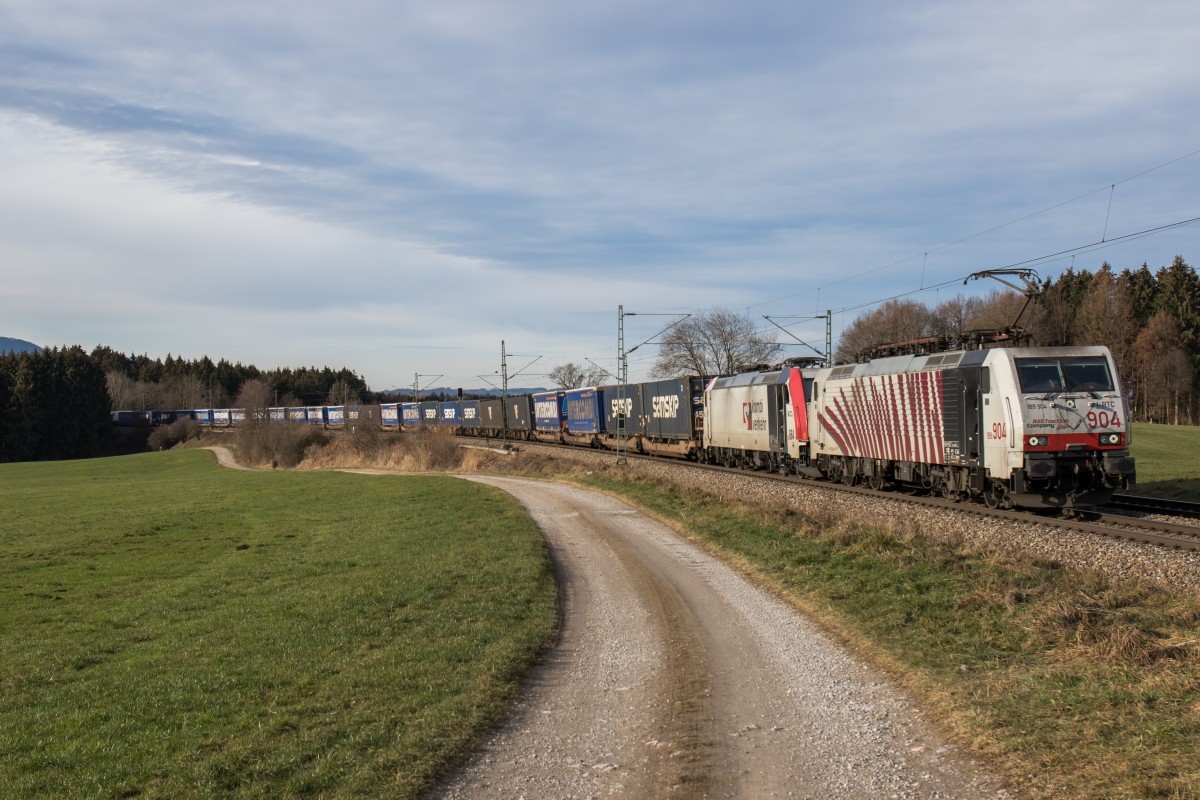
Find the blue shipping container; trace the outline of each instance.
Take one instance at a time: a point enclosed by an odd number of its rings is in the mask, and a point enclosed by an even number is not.
[[[386,428],[396,428],[400,426],[400,411],[399,404],[381,404],[380,408],[381,412],[381,424]]]
[[[438,403],[438,417],[437,421],[439,425],[447,427],[458,427],[459,423],[459,414],[460,410],[458,401],[443,401]]]
[[[271,423],[281,423],[286,421],[286,415],[287,409],[283,407],[272,407],[268,409],[268,418]]]
[[[196,409],[192,411],[193,419],[202,425],[212,425],[212,409]]]
[[[345,426],[345,406],[330,406],[325,408],[326,414],[326,422],[331,427],[341,428]]]
[[[695,417],[703,409],[704,378],[692,376],[642,384],[642,412],[644,434],[657,440],[674,441],[692,439],[695,432]]]
[[[542,432],[561,432],[565,419],[565,410],[562,403],[565,393],[560,391],[551,391],[547,392],[534,393],[532,397],[534,408],[535,429]]]
[[[421,425],[424,427],[430,427],[434,426],[438,423],[439,415],[439,403],[436,401],[422,401],[420,404]]]
[[[641,410],[641,386],[637,384],[626,384],[618,391],[619,387],[615,385],[603,386],[603,405],[605,416],[605,431],[612,436],[619,435],[621,422],[624,422],[626,436],[635,436],[642,433],[643,424]]]
[[[420,427],[421,423],[421,411],[419,403],[414,402],[410,403],[405,403],[401,405],[401,418],[403,427],[408,428]]]
[[[289,422],[303,423],[307,422],[307,410],[302,407],[289,407],[287,410],[287,418]]]
[[[312,425],[324,425],[326,420],[324,407],[308,407],[306,410],[307,422]]]
[[[605,417],[602,410],[602,402],[603,394],[602,390],[592,387],[568,390],[565,394],[567,430],[571,433],[578,434],[595,434],[603,432]]]
[[[460,402],[460,426],[472,430],[479,428],[481,423],[481,402],[477,400],[465,400]]]

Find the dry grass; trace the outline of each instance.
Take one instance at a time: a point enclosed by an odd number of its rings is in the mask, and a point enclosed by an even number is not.
[[[147,441],[148,450],[167,450],[181,443],[185,443],[198,437],[201,430],[199,425],[196,421],[189,418],[177,420],[166,426],[160,426],[151,431]]]
[[[461,448],[458,440],[448,431],[440,429],[395,435],[379,435],[359,429],[346,436],[334,438],[320,446],[308,449],[300,466],[305,469],[343,469],[366,468],[411,472],[462,472],[495,471],[496,463],[508,458],[487,450]]]

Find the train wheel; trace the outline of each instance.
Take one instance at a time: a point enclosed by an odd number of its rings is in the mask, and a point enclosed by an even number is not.
[[[884,477],[879,474],[873,474],[868,479],[868,484],[871,489],[875,491],[882,491],[885,483]]]
[[[993,509],[1001,508],[1005,508],[1010,505],[1007,500],[1007,489],[1003,484],[993,481],[984,489],[983,498],[986,506]]]

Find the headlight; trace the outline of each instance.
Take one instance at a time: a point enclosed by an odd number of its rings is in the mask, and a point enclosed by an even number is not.
[[[1100,434],[1100,440],[1101,444],[1110,445],[1120,445],[1122,441],[1122,435],[1118,433],[1110,433],[1108,434]]]
[[[1028,436],[1028,445],[1035,447],[1045,447],[1048,443],[1048,437],[1044,436],[1035,436]]]

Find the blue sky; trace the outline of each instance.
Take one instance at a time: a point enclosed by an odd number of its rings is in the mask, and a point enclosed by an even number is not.
[[[354,367],[377,389],[412,383],[414,373],[444,376],[448,385],[477,385],[499,367],[500,340],[535,372],[568,361],[614,364],[617,306],[645,314],[699,312],[718,305],[755,315],[801,315],[832,307],[835,334],[860,311],[839,312],[900,293],[1108,239],[1103,249],[1075,253],[1075,267],[1163,265],[1179,254],[1200,263],[1200,224],[1126,241],[1119,237],[1200,216],[1200,7],[1193,2],[745,2],[278,2],[234,3],[0,1],[0,334],[44,343],[106,344],[127,352],[222,357],[265,366],[312,364]],[[630,345],[652,335],[667,317],[627,319]],[[977,283],[915,295],[930,302],[994,287]],[[649,368],[654,348],[645,347],[630,362],[634,378]],[[1068,256],[1035,265],[1046,276],[1072,265]],[[796,326],[802,338],[820,339],[821,322]]]

